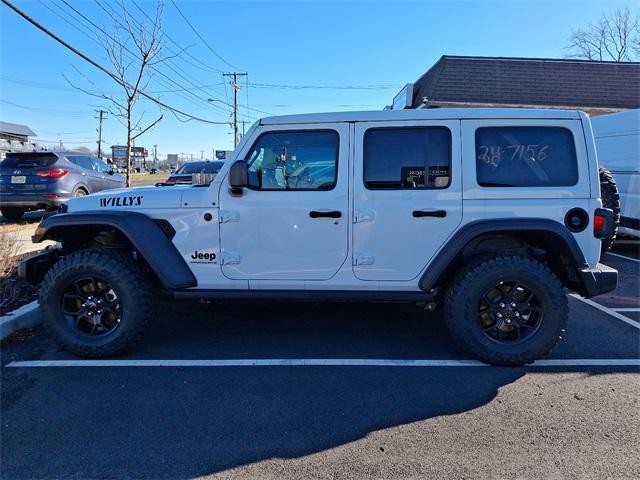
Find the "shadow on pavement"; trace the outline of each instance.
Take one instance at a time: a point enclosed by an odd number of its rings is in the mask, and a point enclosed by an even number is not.
[[[476,409],[490,402],[501,388],[525,376],[525,369],[482,368],[313,367],[137,368],[2,368],[2,478],[193,478],[272,458],[297,458],[356,441],[374,431]],[[346,358],[461,358],[437,317],[425,322],[424,313],[412,307],[383,304],[365,307],[361,304],[288,304],[245,303],[232,305],[194,306],[185,311],[160,304],[162,313],[148,337],[128,358]],[[25,345],[13,348],[13,358],[66,358],[38,331],[29,350]],[[637,372],[630,368],[552,369],[593,373]]]

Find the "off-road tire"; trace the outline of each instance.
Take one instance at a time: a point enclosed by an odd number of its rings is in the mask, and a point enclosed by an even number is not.
[[[534,361],[547,354],[552,350],[564,333],[568,317],[568,303],[565,291],[558,278],[547,266],[532,258],[524,256],[494,256],[477,260],[461,268],[454,277],[445,295],[445,322],[452,336],[464,351],[487,363],[502,366],[520,366]],[[540,299],[544,311],[542,321],[538,330],[529,337],[516,344],[501,343],[489,338],[484,332],[478,322],[478,305],[485,291],[501,281],[522,281],[529,285]]]
[[[26,208],[18,207],[10,207],[6,206],[0,208],[0,211],[3,217],[8,220],[14,222],[18,222],[22,220],[24,214],[27,210]]]
[[[114,249],[89,249],[75,252],[60,259],[48,272],[41,285],[39,297],[40,308],[45,329],[58,343],[62,348],[82,357],[94,358],[109,357],[119,355],[132,348],[140,338],[148,325],[153,312],[153,296],[149,281],[133,260]],[[121,320],[117,329],[104,338],[94,338],[85,336],[68,325],[63,312],[62,301],[65,286],[75,277],[80,278],[93,275],[103,278],[118,292],[122,308]]]
[[[621,213],[620,197],[616,182],[610,171],[603,167],[599,167],[599,177],[602,203],[604,208],[610,209],[613,211],[614,221],[614,232],[611,237],[603,238],[601,242],[601,255],[609,251],[610,251],[615,240],[620,222],[620,211]]]

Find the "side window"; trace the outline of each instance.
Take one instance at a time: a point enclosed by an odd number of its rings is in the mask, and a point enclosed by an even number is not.
[[[578,182],[578,169],[574,139],[570,130],[560,127],[538,127],[515,126],[511,127],[483,127],[476,130],[475,137],[477,182],[482,187],[505,187],[572,186]]]
[[[366,131],[364,137],[364,183],[367,189],[435,189],[446,188],[450,185],[451,167],[451,131],[444,127],[402,127],[400,128],[373,128]]]
[[[93,170],[93,166],[90,157],[86,156],[79,155],[77,156],[66,157],[73,163],[74,163],[80,167],[87,170]]]
[[[246,159],[249,173],[249,188],[257,190],[330,190],[335,187],[337,180],[337,173],[339,136],[337,132],[331,131],[315,130],[317,131],[273,132],[266,133],[259,138]]]
[[[106,164],[95,157],[90,157],[94,170],[95,170],[102,173],[106,172],[109,170]]]

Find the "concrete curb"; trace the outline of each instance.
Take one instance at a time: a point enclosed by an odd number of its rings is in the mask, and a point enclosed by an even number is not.
[[[37,301],[34,301],[23,306],[0,317],[0,339],[3,339],[18,330],[25,328],[30,328],[38,325],[41,323],[41,319],[39,309],[39,305]]]

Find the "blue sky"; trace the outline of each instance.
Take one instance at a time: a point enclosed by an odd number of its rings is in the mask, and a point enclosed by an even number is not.
[[[217,53],[240,71],[248,71],[251,87],[242,86],[239,96],[241,118],[250,121],[265,115],[323,111],[382,109],[405,83],[414,81],[443,54],[500,56],[563,57],[568,53],[563,49],[570,30],[596,20],[604,10],[608,12],[632,2],[544,1],[356,2],[255,2],[191,1],[175,0],[181,10]],[[106,76],[33,27],[4,5],[0,5],[0,120],[29,125],[43,141],[63,140],[69,148],[84,145],[94,149],[97,123],[94,111],[101,101],[70,87],[62,73],[75,83],[91,90],[87,77],[104,91],[117,92],[119,88]],[[164,31],[178,45],[189,46],[187,53],[159,68],[178,85],[156,75],[148,89],[169,104],[197,116],[221,122],[230,122],[229,101],[231,92],[218,71],[233,70],[206,48],[176,11],[170,0],[165,0]],[[158,154],[181,153],[210,157],[212,149],[231,149],[233,140],[228,126],[179,121],[167,111],[158,127],[141,137],[136,144],[150,147],[158,143]],[[103,65],[110,66],[103,50],[92,38],[92,28],[59,0],[14,0],[17,6]],[[108,31],[114,24],[94,0],[67,0],[78,10]],[[107,146],[124,142],[126,130],[110,115],[103,127]],[[159,110],[143,100],[136,106],[151,121]],[[142,14],[130,0],[125,0],[133,16],[142,20]],[[137,1],[148,14],[154,11],[155,2]],[[191,89],[191,93],[165,91],[181,87]],[[119,0],[98,0],[102,5],[114,4]],[[213,106],[204,99],[214,98]],[[315,88],[290,88],[304,85]]]

